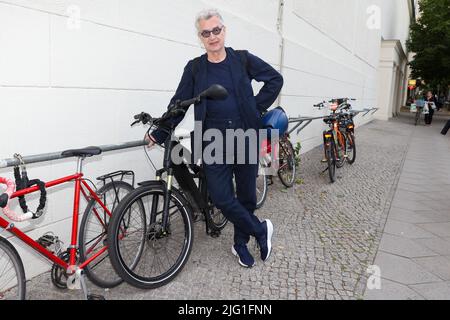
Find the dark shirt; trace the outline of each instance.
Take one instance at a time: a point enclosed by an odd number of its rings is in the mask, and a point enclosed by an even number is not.
[[[207,110],[206,119],[236,119],[240,117],[239,107],[233,83],[231,69],[231,64],[228,55],[224,61],[217,63],[212,63],[208,61],[207,66],[207,87],[208,87],[214,84],[219,84],[226,88],[229,94],[226,100],[207,100]]]

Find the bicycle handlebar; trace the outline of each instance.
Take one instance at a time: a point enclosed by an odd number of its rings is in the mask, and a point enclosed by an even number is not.
[[[227,98],[228,94],[227,90],[223,87],[216,84],[211,86],[206,90],[201,93],[196,97],[182,101],[178,100],[174,103],[169,106],[167,111],[159,118],[153,118],[150,114],[143,112],[134,116],[135,121],[130,125],[132,126],[136,124],[141,122],[144,124],[151,123],[153,127],[153,125],[157,125],[161,126],[164,122],[171,118],[179,116],[184,115],[192,104],[196,104],[200,102],[202,98],[209,98],[215,100],[222,100]]]
[[[8,203],[11,196],[15,191],[16,187],[16,186],[13,180],[1,177],[0,178],[0,184],[4,184],[7,186],[7,190],[1,195],[0,196],[0,207],[3,208],[3,213],[10,219],[17,222],[20,222],[32,219],[34,215],[33,214],[33,213],[28,211],[27,213],[23,214],[18,214],[9,208]]]
[[[314,104],[313,107],[320,109],[324,108],[325,106],[326,101],[323,101],[317,104]]]

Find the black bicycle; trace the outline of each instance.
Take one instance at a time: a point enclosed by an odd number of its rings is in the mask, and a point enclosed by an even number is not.
[[[112,266],[124,281],[138,288],[149,289],[160,287],[171,281],[182,269],[188,260],[193,244],[193,222],[204,220],[206,225],[206,232],[213,237],[219,236],[220,230],[224,228],[227,222],[221,211],[215,208],[208,195],[205,176],[202,167],[186,161],[175,163],[172,158],[172,150],[179,148],[186,154],[190,154],[178,141],[171,138],[175,130],[175,126],[168,120],[173,117],[184,114],[191,104],[195,104],[206,98],[219,100],[226,98],[228,94],[225,88],[218,85],[213,85],[197,97],[186,101],[176,101],[161,118],[153,118],[145,112],[135,116],[135,123],[151,123],[150,129],[155,126],[167,132],[168,136],[164,144],[165,148],[163,168],[156,172],[157,180],[140,183],[138,188],[128,194],[117,207],[111,219],[108,231],[108,248]],[[174,178],[178,184],[176,188]]]

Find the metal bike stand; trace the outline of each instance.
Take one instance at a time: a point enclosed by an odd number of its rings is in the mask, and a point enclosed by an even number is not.
[[[24,163],[28,164],[48,161],[57,160],[70,157],[68,156],[63,156],[61,152],[48,153],[28,156],[24,156],[23,159]],[[107,145],[97,146],[103,151],[101,152],[106,152],[119,150],[137,147],[141,146],[145,146],[147,143],[143,140],[136,141],[129,142],[113,145]],[[0,169],[10,167],[16,166],[20,164],[18,159],[14,158],[10,158],[8,159],[0,160]]]
[[[288,133],[289,135],[297,129],[296,135],[297,134],[299,134],[301,130],[302,130],[307,126],[314,120],[318,119],[322,119],[326,117],[325,116],[315,117],[300,117],[300,116],[296,118],[289,118],[289,123],[297,123],[294,127],[289,130]]]

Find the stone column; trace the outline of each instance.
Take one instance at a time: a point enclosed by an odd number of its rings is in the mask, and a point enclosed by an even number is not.
[[[378,91],[377,106],[379,110],[375,115],[376,118],[386,120],[398,114],[402,103],[403,91],[403,84],[405,80],[405,74],[403,70],[406,57],[399,40],[382,40],[381,46],[380,59],[378,70]]]

